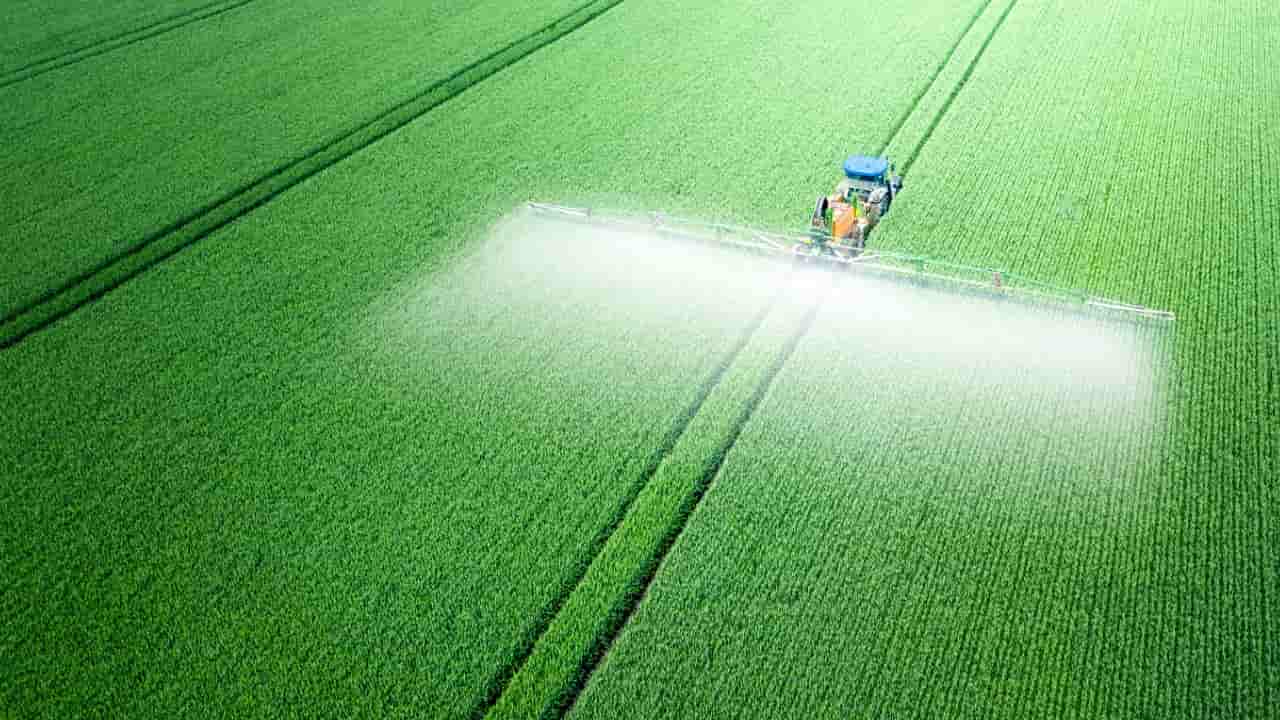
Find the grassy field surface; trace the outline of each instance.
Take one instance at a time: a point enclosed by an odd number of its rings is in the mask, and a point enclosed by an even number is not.
[[[286,283],[299,258],[250,248],[258,237],[248,231],[223,242],[254,257],[258,270],[239,278],[279,315],[248,311],[230,319],[226,283],[198,283],[204,269],[179,263],[148,276],[149,290],[126,302],[156,323],[117,336],[117,344],[43,368],[21,367],[22,347],[0,360],[31,383],[24,392],[6,391],[3,500],[28,511],[5,526],[2,538],[11,581],[5,592],[4,705],[44,717],[90,714],[239,716],[301,713],[463,717],[590,557],[593,540],[635,490],[661,441],[758,312],[768,283],[750,261],[708,273],[674,262],[684,249],[630,254],[625,243],[593,259],[579,255],[580,275],[556,270],[563,244],[587,244],[570,233],[521,235],[519,244],[497,241],[455,273],[424,273],[377,304],[315,326]],[[50,439],[69,434],[93,439],[71,453]],[[644,277],[669,289],[656,297]],[[666,268],[637,274],[646,261]],[[598,254],[610,243],[593,234]]]
[[[811,322],[830,277],[818,272],[782,273],[767,313],[726,372],[645,486],[633,506],[515,676],[486,716],[489,720],[551,716],[564,711],[587,680],[593,666],[626,621],[667,548],[672,544],[717,472],[727,449],[735,442],[745,422]]]
[[[163,26],[199,14],[201,10],[235,4],[236,0],[217,2],[210,0],[126,0],[107,3],[87,3],[82,0],[21,0],[6,4],[5,22],[0,29],[0,74],[7,74],[25,67],[99,45],[149,27]]]
[[[0,130],[23,137],[0,162],[0,191],[9,199],[0,210],[0,250],[8,260],[0,271],[0,311],[7,314],[95,264],[138,243],[230,193],[325,144],[495,50],[583,3],[579,0],[531,0],[514,5],[487,0],[407,7],[401,2],[352,3],[348,2],[255,3],[234,12],[0,90]]]
[[[319,706],[334,714],[367,712],[462,717],[489,692],[489,684],[518,653],[656,448],[736,332],[698,321],[704,309],[731,299],[739,327],[752,315],[750,274],[732,288],[697,277],[659,279],[692,295],[663,299],[657,308],[594,296],[579,306],[470,298],[468,322],[432,327],[413,307],[448,284],[435,279],[468,240],[520,197],[584,198],[593,187],[636,204],[695,197],[661,181],[681,166],[706,190],[725,177],[702,163],[728,170],[746,157],[761,170],[770,159],[736,153],[723,133],[745,122],[760,130],[813,112],[804,87],[788,88],[769,77],[776,60],[751,49],[762,46],[807,59],[814,45],[799,38],[806,21],[780,6],[626,5],[272,203],[75,315],[0,355],[5,374],[28,379],[6,402],[5,501],[32,509],[2,543],[16,579],[4,614],[12,619],[7,703],[52,716],[119,705],[129,714],[264,714]],[[705,74],[717,58],[726,77],[791,95],[771,119],[745,114],[712,95],[732,92]],[[898,77],[884,86],[899,99],[863,119],[879,135],[911,98],[912,86]],[[68,433],[91,439],[70,456],[49,441]],[[540,249],[551,258],[575,256],[570,242]],[[558,382],[554,370],[566,360],[585,368]],[[819,175],[804,159],[788,158],[790,172]],[[622,335],[601,313],[640,327]],[[790,205],[779,184],[769,202],[778,209]],[[920,5],[935,14],[920,27],[945,17],[940,3]],[[673,76],[689,81],[678,98],[670,93]],[[573,70],[585,64],[603,69],[588,78]],[[844,141],[828,138],[827,163]],[[657,48],[650,38],[664,34],[674,41]],[[452,354],[474,332],[469,352]],[[951,10],[957,34],[965,13]],[[833,116],[842,100],[824,97]],[[955,38],[933,41],[939,53]]]
[[[1222,712],[1239,717],[1266,716],[1280,698],[1277,646],[1280,574],[1274,552],[1280,545],[1280,497],[1274,482],[1280,462],[1280,344],[1280,260],[1274,240],[1280,234],[1279,175],[1280,80],[1265,68],[1275,65],[1280,41],[1280,18],[1270,3],[1143,3],[1107,10],[1081,24],[1071,2],[1022,3],[912,171],[930,202],[906,205],[882,238],[885,243],[935,253],[944,251],[942,227],[949,229],[945,250],[956,257],[1032,272],[1048,280],[1170,309],[1178,314],[1175,356],[1179,388],[1171,406],[1173,446],[1167,481],[1172,489],[1162,508],[1166,532],[1150,550],[1158,589],[1150,592],[1152,630],[1167,664],[1154,704],[1159,714]],[[1046,30],[1070,17],[1076,29],[1068,34]],[[948,222],[971,207],[970,221]]]
[[[17,200],[1,218],[11,261],[5,267],[3,307],[9,311],[94,263],[176,220],[427,84],[535,18],[553,6],[520,15],[520,24],[479,1],[472,7],[428,10],[391,24],[364,5],[357,20],[347,20],[348,6],[260,6],[130,49],[140,56],[86,64],[12,87],[0,127],[24,131],[29,139],[5,163],[6,193]],[[532,81],[527,70],[515,77],[542,85],[532,105],[491,106],[493,113],[470,112],[467,129],[478,123],[492,136],[546,132],[543,125],[582,122],[564,109],[591,110],[592,136],[557,135],[554,155],[541,145],[508,149],[542,166],[571,166],[577,187],[668,204],[673,195],[696,198],[699,211],[754,218],[763,204],[769,208],[762,221],[793,225],[803,196],[797,188],[828,184],[832,164],[858,138],[881,138],[910,103],[978,3],[952,7],[932,1],[885,10],[903,29],[903,40],[883,48],[869,27],[853,35],[879,67],[856,114],[848,111],[848,97],[827,87],[830,67],[848,48],[831,37],[826,52],[808,52],[813,43],[759,25],[776,8],[751,4],[731,10],[716,4],[688,8],[690,27],[667,18],[658,30],[638,33],[629,25],[620,47],[593,61],[609,70],[586,75],[569,62],[537,64],[553,74]],[[418,162],[436,162],[466,168],[476,161],[467,151],[503,148],[497,138],[476,131],[461,147]],[[788,124],[791,117],[820,118],[820,127],[797,125],[804,142],[770,142],[745,150],[739,141]],[[619,142],[646,143],[644,175],[625,178],[612,175]],[[676,47],[666,58],[653,52],[648,40],[661,32],[680,38],[697,36],[703,47]],[[743,45],[695,22],[720,22],[723,14],[735,14],[727,28],[743,34]],[[781,21],[786,29],[820,21],[824,8],[817,6]],[[798,58],[799,85],[772,72],[783,58]],[[538,177],[502,170],[507,189],[528,188]],[[669,5],[648,9],[618,8],[619,15],[672,13]],[[647,138],[620,131],[636,121],[651,129]],[[593,168],[581,168],[582,152],[603,156]],[[414,23],[420,23],[436,41],[424,45]],[[493,185],[458,188],[469,193],[491,192]],[[582,55],[555,52],[548,55],[576,60]],[[744,179],[740,184],[723,181],[730,174]]]
[[[831,0],[796,7],[771,0],[591,3],[589,20],[542,35],[473,79],[456,71],[581,6],[572,2],[270,3],[264,0],[0,88],[0,129],[23,139],[0,164],[0,314],[17,308],[140,239],[172,240],[182,219],[307,152],[326,158],[163,252],[131,279],[1,352],[0,502],[17,510],[1,526],[0,714],[38,717],[473,716],[668,716],[1265,717],[1277,700],[1277,494],[1277,270],[1275,13],[1264,3],[1144,2],[1101,8],[1065,0],[878,1],[855,12]],[[829,293],[793,288],[754,258],[510,214],[527,199],[798,228],[849,152],[885,148],[912,161],[906,192],[873,239],[880,246],[990,266],[1178,312],[1177,327],[1121,325],[924,291],[908,296],[843,279]],[[330,139],[397,104],[410,112],[327,157]],[[440,104],[411,105],[425,87],[453,76]]]
[[[1106,698],[1127,702],[1149,691],[1145,640],[1150,584],[1150,542],[1161,526],[1163,399],[1169,329],[1128,327],[915,288],[849,282],[836,289],[745,429],[633,618],[581,697],[572,717],[644,716],[891,717],[1090,716]]]
[[[1173,309],[1180,317],[1166,345],[1169,398],[1159,444],[1142,453],[1124,449],[1131,429],[1114,423],[1143,417],[1108,393],[1083,406],[1084,428],[1056,402],[1020,402],[1016,389],[984,386],[956,359],[927,373],[940,356],[892,356],[869,366],[875,347],[841,346],[857,328],[820,319],[746,432],[638,612],[577,708],[578,717],[617,716],[618,707],[645,708],[644,715],[712,714],[746,706],[761,715],[806,717],[856,712],[899,717],[1268,716],[1280,693],[1275,657],[1278,499],[1272,480],[1279,456],[1276,335],[1275,156],[1266,139],[1276,137],[1275,77],[1266,73],[1280,30],[1268,6],[1142,3],[1080,16],[1076,3],[1020,0],[909,173],[909,190],[878,236],[885,246],[1012,270],[1096,293]],[[850,390],[833,395],[826,378],[854,377]],[[1028,349],[1045,340],[1043,328],[1022,334]],[[967,338],[981,332],[960,317]],[[829,445],[811,437],[841,432]]]

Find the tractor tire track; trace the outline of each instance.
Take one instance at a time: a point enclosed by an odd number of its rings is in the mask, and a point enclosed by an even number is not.
[[[257,0],[234,0],[230,3],[221,0],[140,27],[35,61],[7,72],[0,79],[0,89],[25,81],[67,66],[123,48],[248,5]]]
[[[471,63],[359,125],[312,148],[124,248],[0,318],[0,350],[7,349],[86,306],[180,252],[266,204],[311,177],[370,146],[497,73],[576,30],[620,4],[624,0],[589,0],[551,22]]]
[[[915,96],[912,101],[900,116],[883,142],[877,150],[876,155],[883,156],[909,119],[919,106],[923,99],[933,87],[944,70],[950,63],[959,47],[979,20],[985,13],[993,0],[986,0],[972,16],[962,32],[958,35],[955,41],[934,70],[929,80]]]
[[[745,428],[781,371],[811,328],[822,305],[822,299],[817,299],[811,305],[775,357],[720,444],[701,473],[660,543],[658,550],[646,565],[641,576],[629,592],[621,596],[610,614],[606,631],[595,639],[591,650],[575,676],[568,690],[557,704],[544,713],[544,717],[563,718],[570,712],[597,669],[601,666],[615,642],[649,592],[650,587],[671,549],[682,534],[700,503],[716,480],[725,462]]]
[[[984,54],[1010,14],[1017,4],[1017,0],[1012,0],[1006,7],[987,35],[982,44],[969,63],[957,84],[953,88],[921,137],[903,164],[901,174],[905,177],[910,168],[919,154],[949,111],[956,98],[964,88]]]
[[[475,720],[480,720],[497,702],[512,679],[532,654],[536,646],[573,592],[581,585],[590,567],[601,554],[610,538],[623,522],[636,499],[657,473],[664,460],[671,454],[705,403],[733,366],[771,312],[777,301],[775,296],[768,300],[747,326],[731,349],[717,364],[699,387],[691,403],[677,418],[649,459],[639,477],[633,484],[607,524],[596,534],[587,557],[577,564],[573,578],[561,586],[556,595],[537,617],[536,621],[523,638],[512,660],[501,668],[488,682],[482,699],[467,716]]]
[[[808,309],[763,375],[685,497],[652,556],[648,558],[639,575],[609,610],[603,630],[595,637],[568,685],[541,714],[541,718],[563,718],[569,713],[646,596],[653,581],[670,551],[683,532],[701,501],[713,484],[740,436],[781,371],[812,326],[821,305],[820,299]],[[656,473],[663,458],[670,454],[693,418],[691,413],[680,424],[680,434],[671,435],[655,458],[658,462],[648,467],[643,481],[597,541],[591,561],[581,567],[576,579],[540,617],[537,630],[526,638],[513,662],[504,668],[489,685],[485,699],[469,716],[474,720],[479,720],[496,707],[517,674],[530,659],[538,643],[579,585],[583,583],[590,566],[604,551],[607,542],[624,520],[635,499]],[[909,106],[898,119],[880,149],[880,155],[892,143],[951,62],[959,48],[990,7],[992,0],[985,0],[973,15]],[[717,371],[715,383],[704,386],[695,405],[694,415],[727,371],[727,366]],[[966,80],[994,33],[1009,11],[1008,7],[961,78]],[[746,345],[745,340],[731,353],[730,366]],[[935,127],[950,105],[948,101],[929,127]],[[763,319],[762,315],[746,338],[750,337]],[[952,97],[959,92],[953,88]]]

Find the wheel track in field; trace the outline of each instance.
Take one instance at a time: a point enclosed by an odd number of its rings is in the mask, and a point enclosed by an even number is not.
[[[619,4],[623,0],[590,0],[550,23],[435,82],[415,96],[322,143],[144,237],[0,317],[0,351],[13,346],[96,300],[313,176],[392,133],[478,83],[575,30]],[[881,151],[893,142],[935,84],[971,30],[990,7],[991,0],[986,0],[971,18],[928,81],[896,123]],[[1017,0],[1012,0],[995,24],[904,165],[904,174],[948,111]],[[189,22],[239,7],[255,0],[239,0],[233,5],[218,5],[220,9],[199,18],[187,18]]]
[[[609,540],[621,525],[644,488],[657,473],[664,460],[671,454],[707,400],[731,369],[772,310],[778,299],[775,295],[766,302],[743,331],[731,349],[717,364],[699,387],[688,407],[678,416],[661,443],[650,456],[644,468],[606,525],[596,534],[587,557],[576,565],[573,578],[560,586],[556,595],[538,616],[537,620],[524,636],[513,659],[496,673],[487,684],[482,699],[467,716],[479,720],[495,705],[512,679],[532,654],[536,646],[573,592],[580,586],[590,567],[601,554]]]
[[[315,146],[114,253],[103,260],[0,317],[0,350],[8,349],[97,300],[182,251],[268,203],[299,184],[372,145],[418,119],[462,93],[543,48],[568,35],[620,4],[624,0],[589,0],[539,28],[436,81],[413,96],[385,110],[370,119]]]
[[[776,378],[811,328],[822,305],[822,299],[813,301],[770,365],[697,481],[670,530],[663,537],[658,551],[646,567],[637,584],[638,590],[623,597],[621,606],[611,618],[606,634],[596,639],[592,652],[575,677],[566,698],[551,710],[555,717],[563,718],[570,712],[595,672],[601,665],[619,636],[649,592],[650,587],[671,549],[683,533],[697,508],[719,475],[725,461]]]
[[[711,487],[738,439],[780,372],[812,326],[821,305],[819,300],[805,314],[756,386],[701,473],[694,481],[669,528],[635,580],[613,605],[603,630],[591,640],[590,647],[570,679],[568,687],[539,712],[542,718],[562,718],[568,714],[643,600],[669,552],[684,531],[702,499]],[[609,539],[621,525],[639,493],[657,471],[662,458],[669,454],[692,419],[691,415],[684,417],[679,433],[668,436],[659,455],[635,490],[602,534],[597,536],[591,561],[581,567],[573,584],[562,588],[555,602],[540,617],[537,629],[526,637],[512,663],[503,667],[487,688],[485,698],[469,715],[474,720],[479,720],[495,708],[514,679],[534,653],[539,640],[546,634],[573,592],[581,585],[591,564],[602,554]],[[954,59],[959,48],[991,6],[992,0],[986,0],[975,12],[925,84],[895,123],[879,150],[881,155],[897,137]],[[912,161],[946,114],[1017,0],[1011,0],[969,61],[965,71],[931,121],[926,132],[915,146],[911,156]],[[701,389],[695,407],[699,408],[730,368],[726,366],[716,372],[716,380]],[[730,367],[762,320],[763,314],[732,354],[729,363]],[[777,304],[771,302],[766,312]]]
[[[0,320],[0,349],[9,347],[64,318],[268,202],[311,177],[380,140],[480,82],[568,34],[622,2],[622,0],[595,1],[584,4],[547,25],[438,81],[418,94],[352,130],[314,148],[147,237]],[[592,649],[574,675],[568,690],[547,713],[563,717],[577,700],[646,595],[669,552],[684,531],[696,509],[717,478],[729,454],[775,380],[813,324],[821,303],[814,303],[785,342],[694,483],[654,555],[647,562],[633,592],[621,596],[604,632],[592,639]],[[522,640],[511,662],[502,667],[488,683],[481,701],[469,715],[481,718],[498,701],[510,680],[528,660],[539,639],[627,515],[641,491],[674,448],[711,393],[731,371],[737,359],[775,303],[769,301],[700,387],[691,403],[676,420],[607,524],[595,535],[588,556],[574,568],[573,578],[561,587]],[[907,110],[898,119],[882,148],[891,144],[952,61],[959,47],[991,4],[987,0],[972,17]],[[913,152],[912,160],[937,127],[1017,0],[1013,1],[1004,11]]]
[[[933,118],[921,138],[915,145],[903,164],[901,175],[905,176],[924,147],[947,114],[958,96],[965,86],[996,35],[1019,1],[1012,0],[1005,8],[970,61],[958,82],[952,89],[943,104]],[[987,9],[984,5],[983,12]]]
[[[993,0],[984,0],[983,4],[977,9],[955,41],[931,74],[930,79],[914,97],[912,101],[900,116],[876,152],[877,155],[883,156],[886,151],[917,109],[924,98],[933,87],[945,69],[950,63],[959,47],[979,20],[985,13]]]
[[[219,0],[139,27],[68,50],[33,61],[0,75],[0,89],[35,78],[39,76],[167,33],[197,22],[215,17],[252,3],[257,0]]]
[[[563,586],[551,612],[542,614],[512,662],[502,668],[487,688],[485,700],[470,712],[471,719],[502,720],[519,717],[556,718],[568,713],[644,599],[663,562],[683,532],[763,398],[813,324],[826,293],[797,301],[789,300],[794,284],[770,299],[717,370],[711,382],[704,383],[695,402],[653,460],[619,514],[601,536],[589,562],[582,566],[573,584]]]

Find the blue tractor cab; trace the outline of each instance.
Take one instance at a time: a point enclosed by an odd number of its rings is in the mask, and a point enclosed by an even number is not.
[[[889,169],[888,158],[859,155],[851,155],[845,161],[843,166],[845,175],[850,179],[860,179],[879,182],[883,182]]]
[[[894,167],[886,157],[876,157],[861,155],[850,155],[843,164],[845,179],[838,187],[838,192],[852,203],[855,199],[863,203],[869,202],[878,206],[880,216],[887,214],[894,198],[902,188],[902,181],[900,177],[892,175]]]

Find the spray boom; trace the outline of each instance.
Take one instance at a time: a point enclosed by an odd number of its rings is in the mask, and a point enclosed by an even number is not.
[[[731,248],[735,250],[788,259],[794,262],[819,264],[830,268],[874,275],[916,284],[934,286],[1027,302],[1072,307],[1105,315],[1164,322],[1175,321],[1174,313],[1053,286],[998,269],[957,264],[920,256],[882,251],[861,250],[855,253],[827,253],[818,251],[837,239],[829,237],[815,237],[812,230],[804,234],[782,234],[741,226],[695,221],[655,212],[640,216],[604,213],[587,208],[578,208],[539,202],[527,202],[526,209],[534,214],[617,229],[659,233],[667,237]]]

